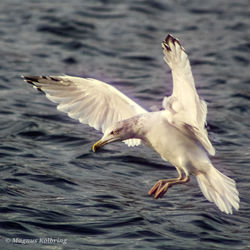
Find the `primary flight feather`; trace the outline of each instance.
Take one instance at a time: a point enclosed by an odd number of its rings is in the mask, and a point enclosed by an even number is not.
[[[149,112],[112,86],[101,81],[89,78],[83,78],[68,76],[24,76],[25,81],[32,84],[38,89],[45,93],[48,99],[58,104],[57,109],[66,113],[71,117],[94,128],[103,132],[103,137],[92,146],[94,152],[105,144],[120,140],[131,146],[137,146],[142,142],[151,147],[165,160],[173,164],[178,172],[178,178],[160,180],[152,187],[148,193],[156,198],[162,197],[171,186],[188,182],[191,174],[196,176],[200,189],[208,200],[215,203],[222,212],[229,213],[239,209],[239,197],[235,182],[213,167],[208,155],[214,155],[215,151],[209,139],[205,126],[206,122],[207,108],[205,101],[201,99],[196,91],[195,85],[188,56],[178,40],[169,34],[162,44],[165,60],[172,72],[173,84],[173,91],[171,97],[164,97],[162,105],[164,110]]]

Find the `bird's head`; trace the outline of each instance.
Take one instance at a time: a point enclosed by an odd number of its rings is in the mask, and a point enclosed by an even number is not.
[[[100,148],[106,144],[111,143],[117,141],[122,141],[134,137],[134,133],[131,130],[131,128],[130,123],[129,123],[125,121],[121,121],[123,122],[118,122],[113,126],[105,131],[105,132],[102,138],[93,145],[92,150],[94,152],[95,152]]]

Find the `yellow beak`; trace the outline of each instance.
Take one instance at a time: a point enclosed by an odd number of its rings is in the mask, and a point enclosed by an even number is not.
[[[101,140],[100,140],[98,141],[93,145],[92,150],[94,152],[95,152],[101,147],[105,144],[107,144]]]
[[[105,137],[105,135],[98,141],[93,145],[92,150],[94,152],[95,152],[100,148],[105,145],[112,142],[119,140],[119,137],[117,135],[113,135],[114,134],[110,135],[106,135]]]

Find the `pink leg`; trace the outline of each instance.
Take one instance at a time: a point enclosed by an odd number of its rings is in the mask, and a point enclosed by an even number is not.
[[[149,197],[150,196],[153,194],[154,194],[154,198],[159,198],[163,197],[163,195],[167,192],[168,188],[174,185],[183,183],[187,183],[189,180],[189,176],[186,176],[184,179],[181,170],[177,169],[179,176],[176,178],[170,179],[166,179],[160,180],[152,187],[148,193]]]

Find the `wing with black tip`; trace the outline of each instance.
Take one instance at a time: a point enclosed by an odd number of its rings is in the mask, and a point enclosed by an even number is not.
[[[171,119],[173,123],[177,126],[184,126],[193,132],[196,137],[202,144],[209,153],[209,154],[214,155],[215,151],[211,143],[208,138],[206,129],[205,128],[207,112],[207,106],[205,101],[200,98],[196,90],[193,75],[191,69],[190,63],[187,55],[184,49],[178,40],[172,36],[168,35],[165,40],[162,44],[164,55],[164,59],[169,66],[172,72],[173,84],[173,91],[171,96],[163,99],[163,107],[169,111],[171,115]]]
[[[131,99],[114,87],[99,80],[88,78],[83,78],[68,76],[23,76],[24,80],[32,85],[39,90],[45,93],[46,97],[53,102],[57,103],[57,109],[66,113],[70,117],[78,120],[82,123],[87,124],[95,129],[100,130],[104,133],[106,129],[114,123],[121,120],[127,119],[136,115],[148,112]],[[140,144],[140,139],[128,139],[130,140],[123,141],[130,146],[135,146]]]

